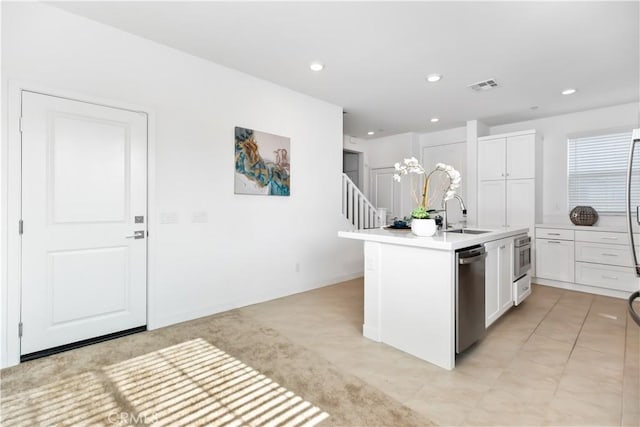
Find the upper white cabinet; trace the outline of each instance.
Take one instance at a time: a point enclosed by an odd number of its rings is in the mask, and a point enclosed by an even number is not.
[[[520,179],[535,178],[536,142],[536,136],[534,132],[530,134],[516,135],[506,138],[506,179]]]
[[[500,180],[505,178],[506,170],[506,138],[497,138],[493,139],[478,140],[478,177],[479,181],[486,180]]]
[[[533,232],[536,219],[539,214],[539,206],[536,202],[539,198],[539,189],[536,183],[537,156],[540,146],[539,137],[534,130],[478,138],[478,225],[487,227],[526,226]]]
[[[478,181],[487,180],[514,179],[520,179],[535,178],[536,134],[532,130],[530,133],[518,133],[496,136],[483,137],[478,139]]]

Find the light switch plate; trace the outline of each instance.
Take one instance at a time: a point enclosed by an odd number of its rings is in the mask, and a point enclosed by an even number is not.
[[[207,223],[208,221],[208,214],[205,210],[200,212],[193,212],[192,215],[192,223]]]
[[[177,212],[161,212],[160,215],[160,223],[163,224],[177,224],[179,220],[179,217]]]

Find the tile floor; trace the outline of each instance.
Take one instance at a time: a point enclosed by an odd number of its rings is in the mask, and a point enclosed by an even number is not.
[[[611,425],[640,426],[640,330],[627,315],[624,300],[593,295],[536,285],[533,293],[520,307],[515,307],[490,327],[485,338],[459,357],[455,371],[446,371],[386,345],[370,341],[361,335],[363,316],[363,281],[359,279],[244,308],[242,312],[252,316],[296,342],[318,353],[342,369],[357,376],[423,415],[442,425]]]

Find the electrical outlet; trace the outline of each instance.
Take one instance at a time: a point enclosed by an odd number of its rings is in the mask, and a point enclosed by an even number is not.
[[[295,267],[295,272],[298,273],[300,272],[300,263],[298,262],[296,262]]]

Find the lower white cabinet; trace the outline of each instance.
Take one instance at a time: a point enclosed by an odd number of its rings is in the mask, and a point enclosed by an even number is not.
[[[638,279],[633,268],[582,262],[576,262],[576,282],[580,284],[605,288],[622,291],[631,292],[638,290]]]
[[[478,186],[478,225],[489,227],[514,227],[523,226],[530,227],[532,232],[535,222],[535,179],[511,179],[509,180],[493,180],[479,181]]]
[[[531,276],[527,274],[513,283],[514,303],[517,306],[527,297],[532,293],[531,284]]]
[[[574,262],[575,258],[574,251],[574,242],[566,240],[544,239],[536,239],[536,276],[540,278],[568,282],[574,282]]]
[[[535,224],[535,180],[531,179],[519,179],[517,180],[508,180],[506,186],[506,226],[511,227],[523,226],[530,227],[533,232],[533,224]]]
[[[479,197],[478,210],[478,223],[485,227],[504,227],[506,224],[506,180],[495,180],[493,181],[480,181],[478,193]]]
[[[514,246],[513,237],[486,243],[485,248],[487,255],[485,265],[485,325],[488,327],[503,314],[513,305],[513,290],[512,275]]]
[[[553,281],[549,285],[562,287],[567,286],[571,288],[604,295],[626,297],[627,293],[637,290],[640,285],[640,281],[635,274],[631,252],[629,246],[630,240],[626,232],[610,228],[602,230],[597,227],[572,227],[562,228],[541,226],[536,228],[536,277]],[[635,233],[635,241],[640,243],[640,236]],[[555,281],[568,283],[554,283]],[[640,247],[636,246],[637,253]]]

